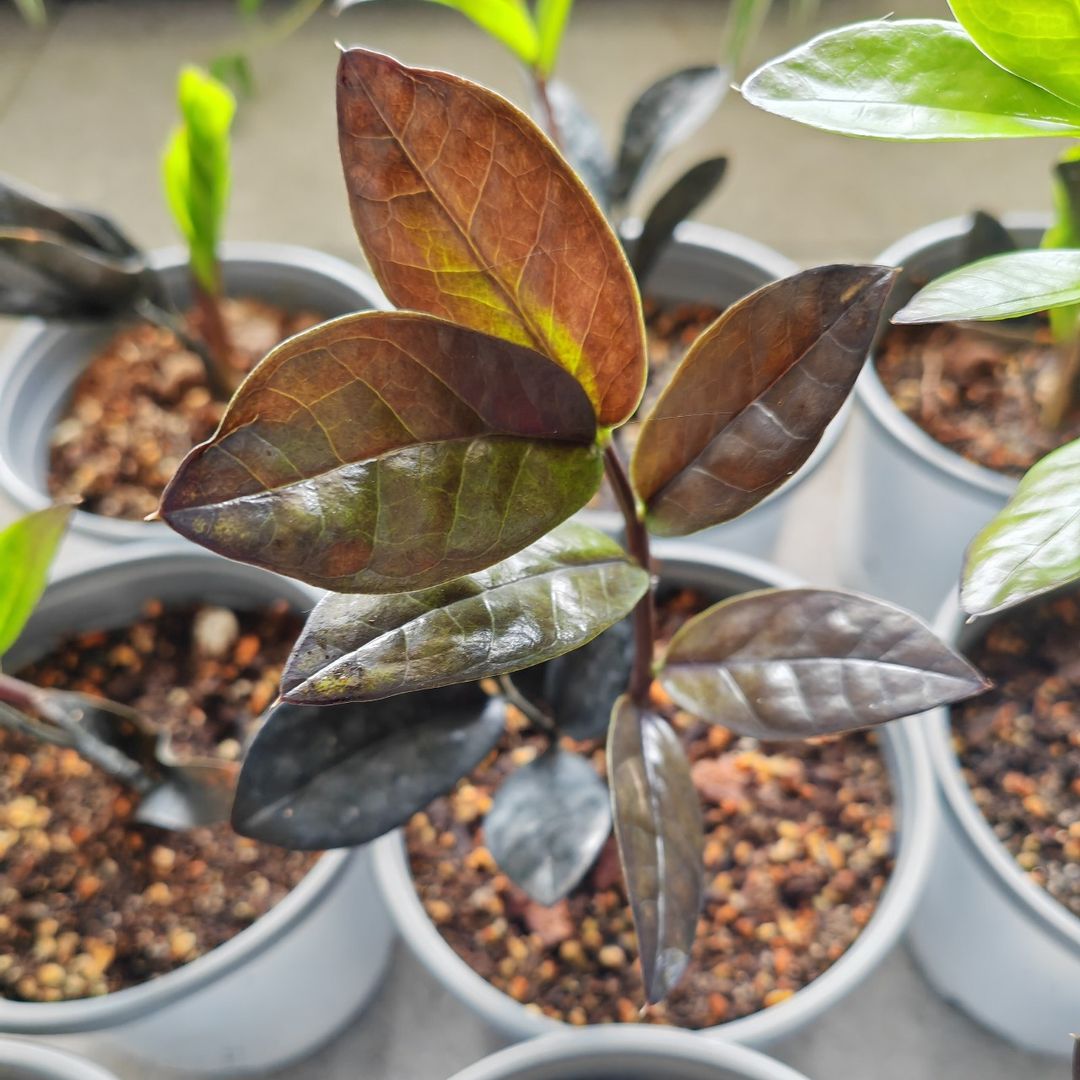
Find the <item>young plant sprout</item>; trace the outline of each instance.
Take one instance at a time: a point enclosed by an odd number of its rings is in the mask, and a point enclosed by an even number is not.
[[[217,250],[229,186],[229,126],[234,108],[232,97],[219,82],[193,68],[185,68],[179,78],[179,97],[183,121],[171,139],[164,158],[165,190],[178,227],[188,242],[197,316],[191,331],[170,307],[169,301],[145,254],[109,218],[80,208],[69,206],[0,178],[0,315],[34,316],[47,319],[108,319],[137,316],[170,329],[204,361],[211,384],[225,397],[236,387],[240,376],[228,366],[229,345],[218,306],[221,286]]]
[[[351,48],[340,57],[338,91],[340,147],[353,220],[370,264],[398,311],[346,315],[297,336],[271,351],[237,391],[216,434],[184,460],[162,498],[160,513],[175,530],[213,550],[326,588],[286,666],[281,698],[250,746],[239,782],[232,822],[243,833],[294,848],[362,844],[403,823],[477,765],[498,743],[509,700],[550,740],[546,753],[517,771],[498,794],[485,826],[486,841],[508,875],[540,903],[551,904],[581,881],[613,825],[636,923],[648,999],[664,998],[686,967],[703,894],[701,815],[682,744],[649,702],[653,680],[693,715],[757,737],[799,738],[872,725],[979,692],[983,678],[910,615],[873,599],[824,589],[768,589],[724,601],[692,619],[655,657],[650,534],[683,535],[743,514],[804,463],[855,381],[896,272],[879,266],[823,266],[767,286],[728,309],[694,344],[646,422],[628,472],[611,439],[638,407],[647,372],[640,297],[618,240],[582,182],[532,121],[500,96],[452,74],[407,67],[383,54]],[[579,722],[584,701],[607,740],[608,795],[587,763],[559,745],[565,717]],[[605,472],[619,496],[628,546],[566,519],[589,501]],[[585,697],[526,674],[511,673],[570,660]]]
[[[721,49],[721,63],[695,66],[669,73],[645,89],[632,104],[624,120],[617,155],[610,157],[599,127],[572,89],[553,74],[574,0],[537,0],[531,11],[525,0],[432,0],[459,11],[505,47],[522,63],[530,80],[541,125],[571,163],[602,208],[619,227],[628,215],[631,204],[651,170],[700,129],[724,98],[744,52],[773,0],[734,0],[730,8]],[[728,158],[721,156],[697,162],[669,186],[644,215],[642,228],[630,251],[631,266],[639,283],[644,281],[680,222],[687,218],[714,192],[726,173]],[[338,11],[371,0],[338,0]]]
[[[2,672],[2,661],[19,637],[44,591],[48,572],[73,507],[58,505],[30,514],[0,532],[0,726],[73,751],[127,787],[137,800],[135,820],[167,829],[189,828],[227,819],[235,778],[235,769],[220,760],[178,757],[167,738],[157,734],[141,716],[124,705],[81,693],[39,687]]]
[[[826,33],[754,72],[741,87],[744,98],[763,109],[822,129],[860,137],[914,141],[1080,136],[1080,79],[1067,60],[1080,45],[1072,0],[949,0],[958,23],[931,19],[865,22]],[[1076,403],[1080,380],[1080,147],[1072,146],[1063,154],[1054,174],[1055,219],[1039,250],[994,253],[933,280],[892,317],[898,323],[998,320],[1047,311],[1062,363],[1042,416],[1047,425],[1057,426]],[[961,597],[963,609],[973,617],[997,611],[1080,578],[1080,489],[1073,481],[1080,456],[1080,443],[1072,442],[1046,456],[1029,470],[1012,501],[972,542],[965,560]],[[988,230],[982,217],[981,254],[986,254],[986,236],[996,236],[998,249],[1012,245],[1003,229]],[[1033,20],[1039,21],[1038,38],[1029,32]]]

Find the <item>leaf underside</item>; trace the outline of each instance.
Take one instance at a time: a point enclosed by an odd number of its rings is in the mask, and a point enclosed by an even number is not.
[[[897,270],[875,266],[833,266],[813,269],[766,286],[735,304],[694,342],[643,425],[630,466],[634,487],[646,506],[649,528],[660,535],[682,535],[727,521],[749,510],[789,478],[805,462],[848,395],[863,364]]]
[[[334,320],[292,338],[273,350],[241,385],[213,438],[186,457],[162,497],[161,514],[176,531],[221,554],[265,567],[338,592],[396,592],[429,587],[490,566],[533,542],[587,502],[598,486],[602,465],[590,403],[574,379],[552,362],[530,350],[422,314],[369,312]]]
[[[984,690],[987,684],[976,670],[942,642],[919,619],[892,605],[853,593],[809,589],[768,589],[725,600],[687,622],[672,638],[657,677],[679,706],[710,722],[721,724],[740,734],[765,739],[805,738],[870,726],[966,698]]]

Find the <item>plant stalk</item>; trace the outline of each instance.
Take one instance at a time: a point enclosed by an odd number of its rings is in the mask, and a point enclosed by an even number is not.
[[[516,685],[509,674],[503,674],[498,677],[498,682],[506,700],[524,714],[531,723],[542,730],[554,739],[558,737],[558,729],[553,720],[523,694]]]
[[[1080,385],[1080,332],[1066,344],[1061,346],[1065,354],[1060,371],[1055,378],[1053,392],[1043,405],[1041,418],[1044,425],[1051,430],[1056,430],[1061,426],[1076,402],[1078,385]]]
[[[211,387],[214,393],[225,400],[231,397],[240,382],[239,376],[228,364],[228,359],[231,354],[231,342],[222,314],[219,297],[212,294],[193,278],[192,285],[195,304],[194,321],[198,332],[206,346],[204,358]]]
[[[625,522],[627,546],[630,553],[647,572],[652,573],[648,532],[638,512],[635,497],[624,467],[613,444],[609,444],[605,450],[605,471]],[[655,635],[655,587],[650,583],[649,589],[635,607],[633,613],[634,643],[634,655],[629,688],[631,699],[640,706],[646,705],[652,680],[652,669]]]

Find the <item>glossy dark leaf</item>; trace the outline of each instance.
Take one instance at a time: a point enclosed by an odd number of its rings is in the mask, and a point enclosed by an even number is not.
[[[360,49],[344,51],[338,71],[338,111],[340,147],[354,224],[369,261],[387,296],[399,307],[427,312],[535,349],[555,360],[582,383],[603,426],[621,424],[635,411],[645,384],[645,344],[636,288],[619,243],[587,189],[533,122],[500,96],[451,74],[405,67],[389,57]]]
[[[633,104],[625,120],[611,193],[613,204],[618,205],[627,202],[650,166],[692,136],[709,118],[723,99],[729,87],[731,71],[715,66],[697,66],[671,73],[647,88]]]
[[[505,708],[500,698],[490,698],[473,684],[395,697],[382,701],[313,708],[284,704],[274,707],[253,741],[241,771],[232,817],[234,828],[242,834],[294,849],[317,849],[361,845],[399,826],[474,768],[497,743],[503,728]]]
[[[611,807],[607,788],[587,761],[577,754],[553,748],[514,772],[501,786],[484,821],[484,842],[500,869],[535,901],[550,907],[569,893],[591,867],[611,831]]]
[[[897,270],[885,267],[840,265],[812,269],[766,286],[733,305],[693,343],[652,411],[645,418],[630,466],[634,487],[646,506],[649,529],[662,535],[681,535],[726,521],[750,509],[789,478],[806,461],[850,391],[866,357]]]
[[[1073,1080],[1080,1080],[1080,1036],[1073,1035],[1073,1045],[1072,1074]]]
[[[982,210],[978,210],[973,213],[971,227],[964,239],[964,249],[961,263],[966,264],[987,257],[1015,250],[1017,246],[1011,235],[998,219]]]
[[[1028,471],[1009,503],[975,538],[966,553],[960,604],[968,615],[979,616],[1000,611],[1080,578],[1080,485],[1076,482],[1080,471],[1080,440],[1073,441],[1047,455]]]
[[[633,655],[633,627],[630,619],[623,619],[584,647],[571,652],[547,665],[543,670],[542,696],[560,730],[575,739],[600,739],[605,736],[615,702],[628,685]]]
[[[638,938],[643,976],[648,1002],[661,1001],[679,981],[687,966],[703,899],[704,884],[703,851],[704,841],[701,810],[688,763],[676,734],[660,716],[637,707],[625,695],[615,704],[608,738],[607,763],[615,833]]]
[[[398,592],[425,588],[485,568],[526,547],[586,503],[597,488],[602,467],[591,404],[574,379],[554,363],[528,349],[424,315],[370,312],[337,319],[287,340],[264,359],[234,396],[214,437],[186,457],[162,497],[161,515],[175,530],[217,552],[341,592]]]
[[[602,209],[607,210],[609,205],[609,189],[613,173],[613,166],[598,125],[570,87],[561,80],[553,79],[547,83],[547,94],[558,130],[558,143],[564,155],[584,182]],[[544,117],[544,109],[537,103],[534,107],[534,115]]]
[[[353,700],[371,700],[402,693],[495,676],[547,661],[582,646],[628,613],[649,586],[649,576],[607,535],[570,521],[521,552],[487,570],[424,591],[385,596],[329,594],[315,607],[288,661],[282,681],[284,698],[295,703],[320,705]]]
[[[979,673],[912,615],[892,605],[853,593],[808,589],[768,589],[725,600],[690,620],[673,636],[657,675],[669,695],[683,708],[708,721],[722,724],[739,734],[768,739],[803,738],[870,726],[966,698],[982,691],[988,685]]]
[[[633,246],[631,264],[639,284],[643,284],[674,233],[676,227],[706,201],[723,179],[728,161],[726,157],[718,157],[698,163],[681,176],[657,201],[647,215],[640,235]]]

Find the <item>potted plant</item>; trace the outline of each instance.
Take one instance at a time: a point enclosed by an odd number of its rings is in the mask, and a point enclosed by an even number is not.
[[[855,579],[922,612],[931,613],[956,572],[966,540],[1006,502],[1021,474],[1046,452],[1080,434],[1075,398],[1076,368],[1077,229],[1078,161],[1070,147],[1055,170],[1055,218],[1048,232],[1042,219],[1006,218],[1007,230],[984,216],[932,226],[891,247],[881,259],[906,267],[906,279],[895,296],[894,327],[885,329],[857,390],[870,427],[861,455],[860,505],[850,569]],[[1080,94],[1055,57],[1071,48],[1073,32],[1060,4],[1044,5],[1051,44],[1043,55],[1010,23],[998,25],[1005,7],[994,0],[956,0],[951,4],[959,23],[929,19],[867,22],[827,33],[753,73],[742,87],[746,99],[762,108],[824,129],[862,137],[912,140],[1012,138],[1080,134]],[[1026,320],[970,326],[972,320],[1006,320],[1020,315]]]
[[[160,514],[173,528],[211,550],[333,590],[313,611],[282,675],[282,702],[257,733],[244,761],[232,817],[238,831],[298,849],[365,843],[402,825],[489,757],[509,729],[535,740],[484,819],[488,857],[539,907],[551,907],[583,881],[614,830],[607,866],[617,882],[621,863],[631,913],[620,928],[641,957],[640,996],[655,1008],[685,975],[706,888],[703,817],[679,725],[706,733],[717,722],[744,738],[814,737],[882,722],[981,690],[984,680],[911,616],[879,601],[832,591],[766,588],[704,608],[658,652],[649,535],[686,535],[748,511],[804,463],[853,384],[895,273],[882,267],[823,266],[765,287],[731,307],[694,343],[642,427],[628,471],[611,433],[635,414],[647,375],[639,295],[618,241],[585,187],[539,129],[504,99],[455,75],[407,67],[382,54],[349,48],[337,72],[340,146],[353,219],[373,271],[397,310],[348,316],[307,331],[273,350],[239,388],[214,436],[185,459],[163,495]],[[583,524],[564,522],[593,496],[604,473],[619,495],[628,548]],[[602,738],[608,785],[560,734],[572,712]],[[574,656],[572,676],[510,675]],[[324,707],[343,702],[361,702],[348,724]]]
[[[739,0],[730,7],[723,33],[722,60],[714,64],[699,64],[669,73],[647,87],[633,101],[625,115],[617,149],[610,153],[597,123],[570,86],[554,74],[573,3],[475,5],[455,2],[449,3],[503,45],[518,59],[527,80],[533,115],[578,172],[624,242],[635,277],[644,293],[651,383],[642,404],[642,414],[657,397],[690,343],[727,307],[759,287],[797,272],[797,264],[774,250],[737,233],[687,220],[716,190],[727,174],[728,158],[721,155],[696,162],[653,201],[643,200],[657,167],[696,134],[722,102],[771,0]],[[795,481],[745,515],[720,526],[709,536],[726,549],[761,555],[773,551],[796,488],[825,460],[841,435],[847,410],[833,423]],[[606,485],[582,519],[608,532],[621,528],[614,495]],[[629,453],[638,425],[632,422],[618,432]],[[370,0],[339,0],[339,11]]]
[[[171,545],[134,547],[56,580],[34,604],[69,507],[37,512],[0,534],[0,644],[5,668],[0,678],[0,846],[3,917],[0,928],[0,1029],[111,1056],[217,1076],[266,1071],[308,1053],[335,1033],[373,995],[387,962],[393,937],[364,850],[301,858],[237,840],[226,824],[240,741],[289,646],[301,610],[315,598],[309,589]]]
[[[457,1074],[452,1080],[556,1080],[569,1076],[586,1080],[650,1080],[657,1076],[678,1080],[797,1080],[800,1076],[789,1067],[744,1048],[701,1039],[680,1032],[599,1028],[571,1035],[551,1035],[506,1049]]]
[[[0,1038],[0,1067],[4,1067],[4,1076],[10,1080],[117,1080],[112,1074],[86,1060],[64,1052],[13,1039]]]
[[[186,450],[211,432],[224,403],[246,368],[280,339],[320,319],[381,303],[371,278],[341,262],[308,249],[264,244],[221,244],[220,236],[229,187],[229,127],[233,106],[227,89],[194,69],[183,69],[178,85],[182,119],[162,159],[166,195],[188,248],[141,253],[113,222],[86,211],[65,206],[8,183],[0,189],[0,242],[4,255],[0,279],[0,313],[40,316],[15,332],[0,362],[0,484],[18,507],[40,510],[54,498],[77,496],[84,500],[73,521],[73,531],[101,540],[126,540],[169,535],[141,521],[154,507],[165,480]]]

